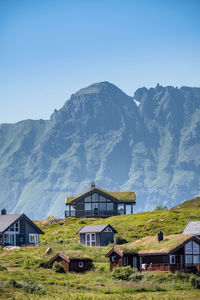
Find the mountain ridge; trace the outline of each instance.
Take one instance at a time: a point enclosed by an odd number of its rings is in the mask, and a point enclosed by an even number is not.
[[[81,193],[89,187],[90,182],[94,179],[100,187],[113,190],[125,190],[130,189],[136,191],[136,207],[138,211],[151,209],[157,205],[175,206],[178,202],[200,195],[200,189],[200,92],[200,88],[181,87],[180,89],[169,86],[163,87],[158,85],[154,88],[140,88],[135,92],[133,97],[128,96],[116,86],[108,82],[92,84],[88,87],[81,89],[70,97],[59,110],[54,110],[49,120],[26,120],[13,124],[0,124],[0,203],[11,212],[24,212],[34,218],[42,218],[48,215],[54,215],[62,217],[64,213],[64,197]],[[139,102],[138,107],[134,100]]]

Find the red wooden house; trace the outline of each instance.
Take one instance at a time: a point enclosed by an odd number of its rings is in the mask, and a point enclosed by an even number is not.
[[[126,266],[130,266],[136,268],[140,271],[144,270],[155,271],[168,271],[172,272],[179,271],[195,271],[199,268],[200,262],[200,238],[195,236],[178,234],[176,235],[172,235],[166,236],[162,241],[158,241],[157,237],[150,236],[134,242],[127,244],[116,246],[109,251],[106,255],[110,260],[110,271],[112,271],[114,267],[119,266],[121,267]]]
[[[92,260],[86,257],[78,257],[78,255],[72,254],[70,256],[62,253],[58,253],[48,261],[51,266],[54,262],[58,262],[61,263],[65,270],[65,272],[84,272],[90,270],[92,266]]]

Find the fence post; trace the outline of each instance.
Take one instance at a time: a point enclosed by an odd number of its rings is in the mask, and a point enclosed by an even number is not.
[[[67,282],[67,290],[69,294],[69,282]]]

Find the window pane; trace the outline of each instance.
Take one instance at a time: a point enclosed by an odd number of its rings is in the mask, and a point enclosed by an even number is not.
[[[93,195],[92,193],[92,201],[94,202],[98,202],[98,194],[94,193]]]
[[[91,202],[91,196],[87,196],[89,197],[85,198],[85,202]]]
[[[90,235],[88,233],[86,236],[87,241],[90,241]]]
[[[126,214],[131,214],[131,205],[126,205]]]
[[[70,215],[68,210],[67,212],[66,210],[66,216],[69,216]]]
[[[75,207],[71,206],[71,211],[75,211]]]
[[[106,203],[100,203],[100,211],[106,211]]]
[[[118,204],[118,213],[120,214],[124,214],[124,204]]]
[[[70,206],[68,205],[66,205],[66,210],[69,211]]]
[[[113,211],[113,203],[107,203],[107,211]]]
[[[106,202],[106,199],[102,196],[100,196],[99,200],[100,198],[100,202]]]
[[[192,255],[187,255],[185,256],[186,260],[186,264],[192,264]]]
[[[193,240],[193,254],[200,254],[199,247],[199,245],[195,242]]]
[[[85,208],[86,212],[87,210],[91,210],[91,203],[85,203]]]
[[[92,210],[97,209],[98,209],[98,203],[92,203]]]
[[[185,253],[188,254],[192,254],[192,242],[190,242],[186,244],[185,247]]]
[[[193,263],[198,265],[200,263],[200,259],[199,255],[194,255],[193,258]]]

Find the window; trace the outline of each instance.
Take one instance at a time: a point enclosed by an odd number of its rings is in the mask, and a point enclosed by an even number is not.
[[[193,254],[200,254],[200,248],[198,243],[197,245],[197,243],[193,241]]]
[[[83,268],[83,262],[79,262],[79,267],[82,268]]]
[[[11,232],[19,232],[19,221],[18,221],[15,223],[10,227],[9,227],[8,231]]]
[[[192,254],[192,242],[188,242],[185,246],[185,253],[188,254]]]
[[[85,198],[84,201],[87,202],[91,202],[91,196],[89,196]]]
[[[111,256],[111,262],[115,262],[115,256]]]
[[[101,203],[99,204],[100,208],[100,211],[106,211],[106,203]]]
[[[91,209],[91,203],[85,203],[85,209],[86,211],[90,211]]]
[[[34,244],[35,244],[35,245],[39,243],[39,241],[38,234],[29,234],[29,243]]]
[[[87,233],[86,236],[86,245],[89,246],[95,246],[96,244],[96,234],[94,233]]]
[[[99,199],[100,202],[106,202],[106,199],[102,196],[100,196]]]
[[[188,265],[192,264],[192,255],[186,255],[185,258],[185,263]]]
[[[94,202],[98,202],[98,194],[94,193],[93,195],[92,193],[92,201]]]
[[[128,265],[128,257],[124,257],[123,260],[123,264],[124,266]]]
[[[92,210],[98,209],[98,203],[92,203]]]
[[[75,207],[71,206],[71,216],[75,216]]]
[[[107,211],[113,211],[113,203],[107,203]]]
[[[200,264],[200,256],[198,255],[194,255],[193,258],[193,264],[197,264],[196,265]]]
[[[175,264],[175,255],[170,255],[170,264]]]
[[[103,231],[106,232],[112,232],[112,229],[109,227],[108,227]]]
[[[124,204],[118,204],[118,214],[120,215],[124,214]]]
[[[126,205],[126,214],[131,214],[132,213],[131,210],[131,205]]]

